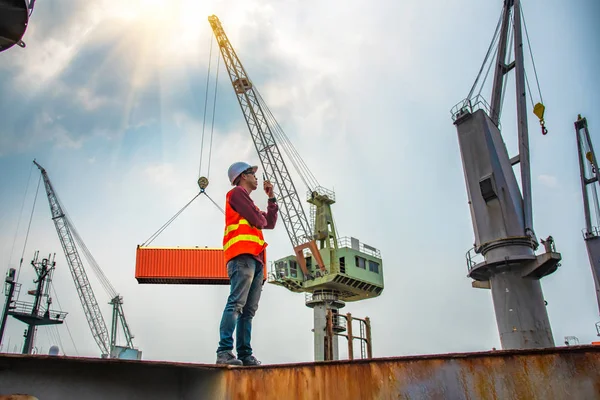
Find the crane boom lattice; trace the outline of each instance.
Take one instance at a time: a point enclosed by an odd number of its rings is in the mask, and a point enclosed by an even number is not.
[[[94,339],[101,351],[103,357],[120,358],[119,353],[124,349],[133,349],[139,358],[142,354],[133,347],[133,336],[126,321],[122,306],[122,298],[115,290],[101,270],[65,212],[51,183],[46,171],[34,159],[34,164],[39,168],[42,174],[50,207],[52,219],[59,237],[84,313]],[[107,327],[92,287],[89,280],[77,246],[78,242],[84,254],[94,269],[98,273],[101,282],[111,299],[110,303],[113,309],[112,324],[110,332]],[[122,347],[116,345],[118,323],[120,320],[127,345]]]
[[[93,335],[93,337],[103,354],[110,354],[109,339],[109,331],[103,318],[96,298],[75,243],[70,227],[70,223],[62,209],[55,192],[49,179],[47,173],[35,160],[34,162],[41,171],[43,178],[50,206],[52,218],[67,260],[86,318]]]
[[[306,292],[306,305],[314,310],[314,354],[317,361],[326,359],[325,348],[330,350],[327,354],[330,359],[338,359],[337,336],[325,337],[326,310],[336,311],[345,306],[345,301],[356,301],[379,296],[383,289],[382,261],[379,252],[374,248],[360,243],[356,238],[344,238],[338,241],[331,205],[336,202],[334,193],[321,187],[292,145],[247,74],[216,16],[212,15],[208,19],[218,44],[234,90],[262,165],[268,178],[273,181],[279,194],[280,212],[295,254],[274,261],[269,278],[269,283],[282,286],[293,292]],[[309,190],[306,201],[311,204],[311,218],[310,223],[304,211],[301,201],[278,146],[278,141]],[[337,325],[334,330],[341,329]]]
[[[231,81],[258,154],[262,166],[268,179],[273,182],[278,192],[278,198],[283,206],[280,210],[281,216],[294,248],[311,240],[310,226],[298,194],[274,137],[273,133],[259,99],[256,90],[253,86],[241,62],[237,56],[222,27],[218,17],[213,15],[208,18],[217,41]]]

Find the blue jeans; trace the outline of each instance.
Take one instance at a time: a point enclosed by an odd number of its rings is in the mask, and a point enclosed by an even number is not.
[[[220,325],[220,339],[217,353],[224,351],[233,350],[233,333],[236,329],[236,347],[238,360],[252,355],[251,340],[252,320],[258,307],[263,285],[263,265],[250,255],[243,254],[234,258],[227,263],[228,275],[230,279],[230,293],[222,317]]]

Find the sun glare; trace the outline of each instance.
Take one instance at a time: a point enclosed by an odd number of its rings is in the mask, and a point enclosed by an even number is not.
[[[211,14],[211,10],[215,1],[181,0],[129,0],[128,2],[120,3],[119,7],[115,9],[113,14],[116,18],[125,20],[137,26],[143,26],[144,29],[160,31],[161,35],[171,40],[175,39],[180,40],[180,39],[187,40],[190,35],[197,37],[199,32],[206,29],[201,24],[204,22],[208,27],[207,17]]]

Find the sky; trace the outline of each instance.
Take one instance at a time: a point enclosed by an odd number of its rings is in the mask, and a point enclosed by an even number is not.
[[[136,249],[198,193],[198,176],[209,176],[208,195],[223,207],[228,186],[227,167],[235,161],[259,162],[237,100],[221,62],[212,124],[217,49],[207,17],[216,14],[245,68],[288,137],[322,186],[336,191],[334,214],[339,236],[353,236],[382,252],[385,289],[379,298],[347,304],[341,311],[372,320],[373,356],[380,357],[489,350],[500,346],[490,291],[471,288],[464,255],[472,247],[473,234],[456,131],[449,110],[467,96],[482,63],[500,14],[502,1],[442,0],[369,1],[249,1],[133,0],[126,2],[38,1],[25,36],[26,49],[15,47],[0,54],[0,269],[18,268],[24,293],[33,286],[32,254],[56,254],[54,305],[69,313],[64,326],[38,329],[36,349],[44,354],[55,343],[69,356],[99,357],[100,352],[92,338],[52,221],[35,159],[45,168],[62,203],[89,250],[124,301],[125,315],[145,360],[214,363],[220,318],[228,293],[228,286],[143,285],[134,280]],[[600,4],[592,0],[524,0],[523,8],[546,112],[547,135],[542,135],[528,97],[534,224],[538,238],[552,235],[563,258],[559,271],[541,281],[556,345],[563,345],[565,336],[577,336],[582,344],[597,340],[594,324],[600,320],[590,267],[581,233],[584,224],[574,125],[578,114],[587,117],[593,142],[600,147],[600,83],[596,73],[600,58]],[[265,286],[254,322],[252,342],[256,357],[268,364],[313,361],[312,311],[304,305],[304,296],[270,284]],[[206,197],[201,195],[151,245],[221,247],[223,215]],[[502,119],[503,134],[510,156],[517,154],[513,74],[509,74]],[[265,234],[272,260],[293,253],[282,222]],[[10,318],[1,351],[20,352],[24,325]],[[110,324],[109,297],[88,265],[88,275],[106,321]],[[266,208],[267,197],[261,190],[251,193],[260,208]],[[306,190],[296,173],[292,173],[302,199]],[[208,109],[204,112],[209,65]],[[540,101],[536,86],[532,86],[533,101]],[[348,355],[342,338],[339,357]],[[481,93],[490,101],[489,83]]]

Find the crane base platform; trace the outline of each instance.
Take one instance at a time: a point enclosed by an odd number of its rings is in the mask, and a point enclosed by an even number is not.
[[[573,399],[600,400],[600,347],[590,345],[529,350],[516,350],[335,361],[281,365],[263,365],[256,367],[238,367],[151,361],[78,358],[54,356],[0,354],[0,398],[13,394],[27,394],[38,399],[109,399],[113,400],[128,399],[160,400],[191,399],[382,399],[400,398],[421,399],[445,398],[460,399]]]
[[[525,278],[540,279],[555,272],[558,268],[562,259],[560,253],[553,252],[549,252],[534,256],[528,257],[518,256],[513,258],[509,257],[502,259],[486,261],[476,264],[470,268],[468,276],[474,280],[484,282],[489,280],[494,273],[505,268],[518,267],[522,268],[522,276]]]

